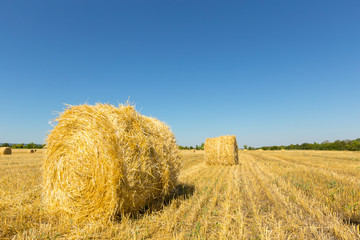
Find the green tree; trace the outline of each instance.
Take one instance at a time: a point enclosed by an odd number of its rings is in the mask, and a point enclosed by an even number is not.
[[[270,146],[270,150],[280,150],[280,147],[276,146],[272,146],[271,148]]]
[[[28,144],[27,143],[26,148],[31,149],[36,148],[37,145],[34,143],[32,142]]]
[[[347,149],[351,151],[360,151],[360,142],[356,140],[353,140],[355,141],[351,141],[348,145],[348,148]]]
[[[242,146],[245,148],[243,149],[247,149],[248,146],[246,145]]]

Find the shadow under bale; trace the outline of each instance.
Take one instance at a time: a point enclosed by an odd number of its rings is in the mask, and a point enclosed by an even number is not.
[[[163,203],[166,205],[170,204],[172,200],[177,199],[186,199],[193,195],[193,194],[195,190],[195,186],[193,185],[182,184],[178,184],[174,189],[172,192],[172,193],[165,197],[165,198]]]
[[[138,219],[142,217],[143,215],[162,210],[165,207],[169,205],[175,200],[183,200],[187,199],[193,195],[195,190],[195,186],[194,185],[182,184],[178,184],[171,193],[162,198],[155,200],[147,205],[141,210],[137,213],[131,213],[126,216],[128,216],[134,219]],[[121,221],[122,217],[121,215],[118,215],[115,220],[117,221]],[[180,206],[180,202],[176,202],[178,203],[178,208]]]
[[[347,224],[351,225],[360,226],[360,217],[352,216],[352,217],[344,219],[344,222]]]

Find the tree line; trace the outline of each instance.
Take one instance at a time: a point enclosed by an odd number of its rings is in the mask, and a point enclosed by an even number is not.
[[[3,147],[10,147],[14,149],[23,149],[21,148],[28,149],[41,149],[46,145],[44,144],[36,144],[32,142],[31,143],[25,144],[24,143],[18,144],[14,144],[4,143],[0,146]]]
[[[189,146],[180,146],[179,144],[179,149],[182,150],[194,150],[192,149],[200,150],[204,150],[204,144],[203,142],[200,146],[198,145],[194,146],[196,147],[191,146],[187,147]]]
[[[354,151],[360,151],[360,138],[358,138],[354,140],[337,140],[333,142],[327,141],[325,141],[321,143],[315,143],[317,142],[311,143],[293,144],[286,146],[265,146],[258,148],[251,147],[247,147],[247,145],[244,145],[244,148],[250,150],[262,149],[265,150],[279,150],[283,149],[292,150],[340,150],[345,151],[343,150]]]
[[[292,150],[341,150],[356,151],[360,151],[360,138],[353,140],[337,140],[333,142],[327,141],[320,143],[309,143],[295,144],[291,144],[287,146],[283,145],[277,146],[265,146],[258,148],[253,147],[244,145],[244,149],[253,150],[261,149],[266,150],[279,150],[283,149]],[[20,148],[29,149],[39,149],[43,148],[46,144],[36,144],[32,142],[27,144],[22,143],[20,144],[15,144],[3,143],[0,147],[10,147],[16,149],[22,149]],[[194,150],[192,149],[200,150],[204,150],[204,142],[200,145],[196,145],[195,147],[191,146],[180,146],[179,144],[179,149],[184,150]]]

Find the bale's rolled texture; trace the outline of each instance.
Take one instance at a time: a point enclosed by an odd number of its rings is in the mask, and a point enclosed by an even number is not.
[[[205,153],[205,157],[206,161],[208,164],[212,164],[231,165],[238,164],[238,148],[235,136],[220,136],[222,137],[210,138],[206,139],[205,146],[204,145]]]
[[[43,194],[45,205],[50,212],[57,213],[70,217],[75,221],[89,221],[95,219],[111,219],[118,214],[131,213],[138,211],[155,199],[161,198],[167,194],[174,188],[176,183],[180,164],[175,138],[168,126],[156,119],[140,115],[131,105],[115,107],[111,105],[98,104],[94,106],[84,105],[70,107],[57,119],[58,123],[49,135],[47,141],[46,157],[43,166]]]
[[[12,153],[12,151],[10,147],[0,147],[0,154],[3,155],[11,155]]]

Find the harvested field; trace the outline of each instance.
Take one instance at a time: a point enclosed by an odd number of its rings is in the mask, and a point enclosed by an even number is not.
[[[117,239],[297,239],[360,239],[360,152],[302,151],[239,151],[239,166],[206,165],[203,151],[184,151],[178,185],[175,192],[160,205],[144,211],[140,216],[134,217],[124,216],[113,222],[86,224],[80,227],[74,226],[72,222],[58,219],[45,213],[41,201],[41,165],[44,155],[39,150],[35,155],[14,150],[12,155],[0,155],[0,235],[0,239],[86,239],[90,238]]]

